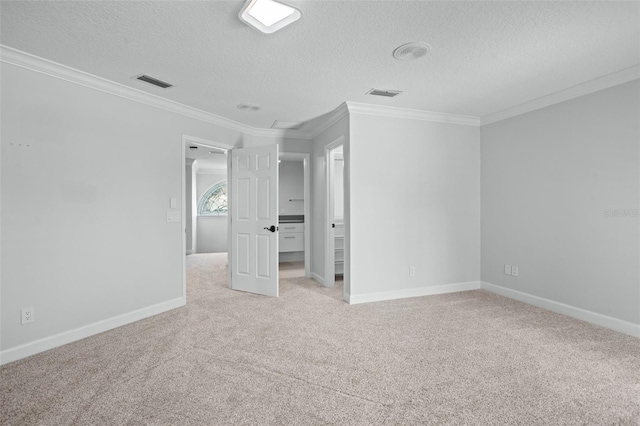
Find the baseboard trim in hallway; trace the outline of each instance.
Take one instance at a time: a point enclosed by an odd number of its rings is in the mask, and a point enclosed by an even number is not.
[[[185,305],[185,301],[183,297],[179,297],[171,300],[123,314],[51,336],[47,337],[15,347],[4,350],[0,352],[0,365],[5,364],[51,349],[88,337],[128,324],[165,312]]]

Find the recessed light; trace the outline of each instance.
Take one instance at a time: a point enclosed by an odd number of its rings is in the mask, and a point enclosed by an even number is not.
[[[431,48],[428,44],[420,42],[412,42],[400,46],[394,50],[393,55],[395,59],[402,60],[413,60],[421,58],[425,56],[430,52]]]
[[[246,0],[245,4],[239,14],[239,18],[248,25],[264,33],[270,34],[298,20],[301,16],[301,12],[296,8],[274,0]]]
[[[260,109],[260,107],[256,105],[252,104],[239,104],[238,103],[237,108],[241,110],[256,111]]]

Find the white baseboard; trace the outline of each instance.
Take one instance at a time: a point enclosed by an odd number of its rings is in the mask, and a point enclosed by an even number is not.
[[[171,300],[123,314],[71,330],[47,337],[9,349],[0,352],[0,365],[5,364],[60,346],[97,334],[149,317],[186,305],[182,296]]]
[[[194,254],[194,250],[186,250],[186,255],[190,255]]]
[[[390,300],[441,294],[481,289],[479,281],[466,282],[416,288],[361,294],[351,294],[349,298],[349,304],[356,304]]]
[[[588,322],[626,334],[640,338],[640,325],[587,310],[533,295],[504,287],[486,282],[481,282],[481,288],[490,292],[558,313]]]
[[[325,279],[321,276],[316,273],[312,272],[311,274],[313,279],[319,283],[324,286],[325,284]]]

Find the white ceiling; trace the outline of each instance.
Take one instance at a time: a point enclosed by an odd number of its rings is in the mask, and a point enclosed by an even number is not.
[[[237,16],[244,2],[238,1],[127,1],[56,2],[2,1],[0,43],[14,48],[258,128],[269,128],[275,120],[306,121],[324,114],[347,101],[482,117],[640,63],[640,2],[581,1],[487,2],[417,1],[289,1],[304,13],[299,21],[274,34],[265,35],[244,25]],[[411,62],[394,60],[392,53],[396,47],[411,41],[427,42],[433,50],[426,58]],[[143,72],[176,85],[166,91],[130,78]],[[366,96],[365,92],[373,88],[403,90],[395,99]],[[261,109],[253,112],[236,108],[239,103],[260,105]]]

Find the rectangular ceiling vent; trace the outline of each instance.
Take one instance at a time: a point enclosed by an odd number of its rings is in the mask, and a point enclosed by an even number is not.
[[[391,90],[375,89],[371,89],[370,91],[365,94],[370,95],[386,97],[394,97],[402,93],[401,91]]]
[[[275,129],[292,130],[298,130],[306,123],[304,122],[297,122],[285,121],[277,120],[272,124],[271,128]]]
[[[135,78],[139,80],[165,89],[173,86],[173,85],[155,78],[145,74],[142,74],[135,77]]]

